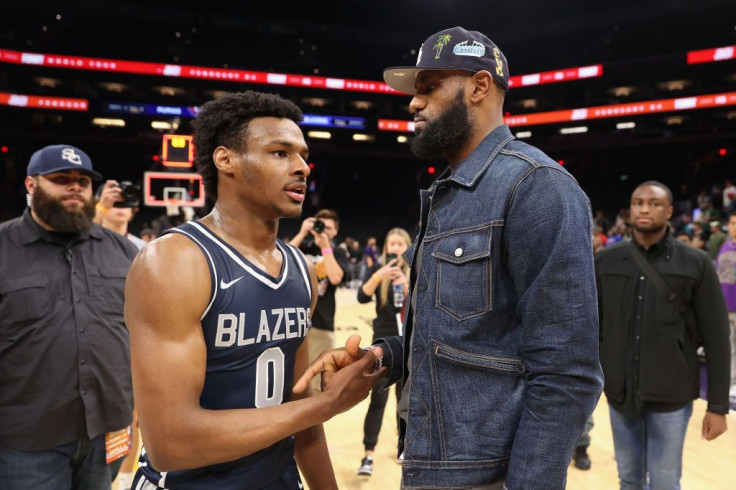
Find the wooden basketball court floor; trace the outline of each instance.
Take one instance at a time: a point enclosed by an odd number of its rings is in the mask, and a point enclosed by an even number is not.
[[[339,487],[344,490],[390,490],[399,488],[401,466],[396,463],[396,446],[397,434],[395,418],[395,397],[392,389],[384,416],[384,420],[374,458],[374,474],[370,477],[357,477],[356,472],[363,454],[362,438],[364,417],[368,406],[367,399],[350,410],[337,416],[324,425],[329,448]],[[682,488],[688,490],[723,490],[736,489],[736,416],[728,414],[729,430],[717,439],[709,442],[701,439],[701,425],[706,406],[705,402],[698,400],[695,405],[686,438],[683,463]],[[595,425],[591,433],[591,445],[588,451],[592,461],[592,468],[586,472],[569,466],[567,488],[571,490],[605,490],[619,488],[607,405],[603,396],[594,413]],[[339,289],[337,293],[336,334],[336,345],[343,345],[349,335],[357,333],[363,339],[360,345],[368,345],[372,336],[371,322],[375,314],[375,303],[359,304],[356,298],[357,290]]]

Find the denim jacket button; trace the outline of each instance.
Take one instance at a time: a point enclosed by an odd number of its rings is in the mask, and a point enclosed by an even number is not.
[[[454,251],[454,255],[457,257],[458,257],[462,256],[463,252],[463,249],[459,247]]]

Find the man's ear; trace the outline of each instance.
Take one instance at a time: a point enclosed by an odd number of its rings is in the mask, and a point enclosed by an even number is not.
[[[470,92],[470,100],[474,103],[478,103],[487,97],[489,97],[494,89],[492,75],[486,70],[481,70],[470,77],[470,81],[472,89]]]
[[[32,176],[27,176],[25,179],[25,186],[27,191],[29,195],[33,196],[33,195],[38,184],[38,182],[36,178]]]
[[[232,155],[231,150],[223,146],[219,146],[214,149],[213,155],[213,159],[215,166],[217,170],[226,173],[233,173],[233,169],[234,163],[232,160]]]

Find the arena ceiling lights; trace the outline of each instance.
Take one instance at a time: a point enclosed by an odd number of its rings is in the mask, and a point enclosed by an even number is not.
[[[554,123],[575,122],[587,120],[622,117],[628,118],[641,115],[710,108],[736,105],[736,92],[724,93],[678,98],[644,101],[640,102],[545,112],[533,113],[503,118],[505,123],[511,127],[538,125]],[[378,129],[383,131],[414,132],[414,123],[411,121],[378,119]]]
[[[708,63],[736,59],[736,46],[727,46],[725,47],[715,48],[692,51],[687,52],[687,63],[691,64]]]
[[[382,82],[373,81],[252,71],[196,66],[143,62],[75,56],[23,52],[0,49],[0,62],[18,64],[84,70],[159,76],[269,85],[297,86],[311,88],[391,94],[403,94]],[[510,77],[509,88],[561,82],[602,76],[603,65],[592,65]]]

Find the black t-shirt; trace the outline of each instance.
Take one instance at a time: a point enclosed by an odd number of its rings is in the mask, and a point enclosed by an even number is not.
[[[389,286],[387,292],[388,298],[381,307],[382,291],[380,282],[372,296],[367,296],[363,291],[362,285],[358,290],[357,297],[359,303],[369,303],[374,295],[376,302],[376,317],[373,321],[373,326],[374,332],[373,337],[373,341],[380,338],[399,334],[399,328],[396,315],[401,313],[401,308],[397,308],[394,304],[393,299],[393,289]],[[371,276],[382,266],[380,264],[376,264],[368,270],[364,284],[370,280]]]
[[[334,320],[336,308],[335,297],[335,293],[337,286],[331,284],[326,274],[326,270],[322,262],[324,259],[319,248],[312,242],[303,244],[302,250],[309,260],[313,262],[317,271],[318,289],[318,299],[316,307],[312,317],[312,327],[323,330],[334,331]],[[337,246],[333,246],[333,253],[336,261],[345,274],[349,266],[349,259],[347,251]]]

